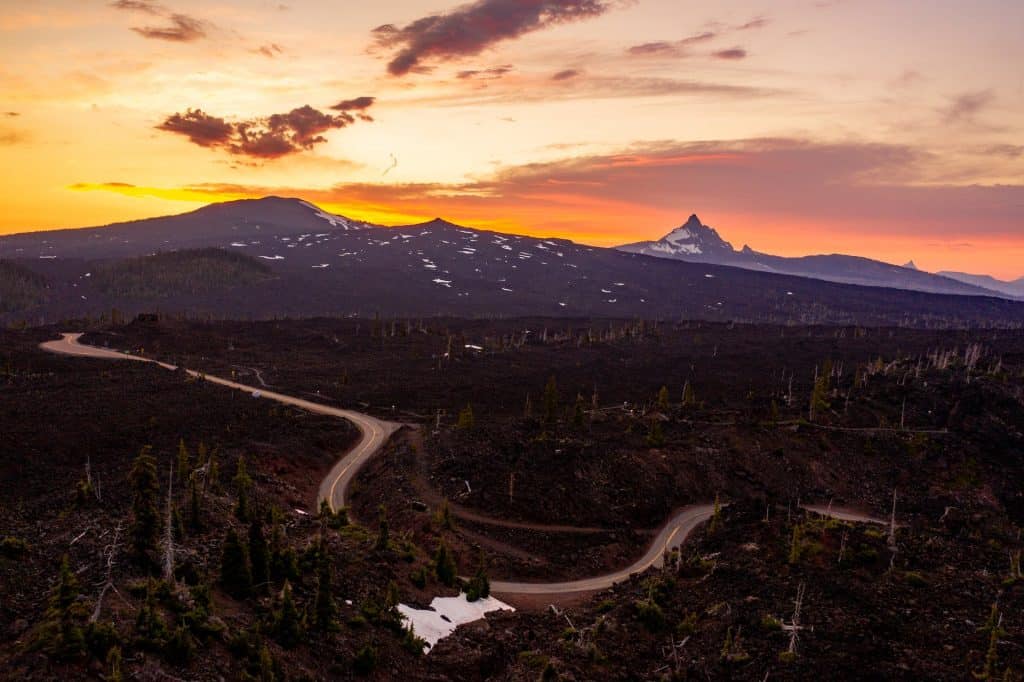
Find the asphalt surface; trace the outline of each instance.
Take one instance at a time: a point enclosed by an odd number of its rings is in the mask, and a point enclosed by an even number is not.
[[[317,506],[326,499],[334,510],[345,507],[345,495],[353,479],[359,470],[387,441],[390,436],[400,428],[400,424],[383,421],[362,413],[332,407],[228,380],[192,370],[184,370],[190,375],[212,383],[248,393],[254,397],[275,401],[314,413],[346,419],[353,423],[361,433],[361,439],[345,456],[336,463],[319,487]],[[44,350],[65,355],[110,360],[127,360],[151,363],[172,371],[177,370],[176,366],[121,352],[86,345],[79,343],[80,333],[65,333],[60,340],[45,342],[39,346]]]
[[[317,503],[326,498],[334,510],[344,506],[346,493],[353,479],[363,465],[382,448],[388,439],[402,425],[380,420],[361,413],[332,407],[243,384],[191,370],[184,370],[190,375],[212,383],[248,393],[256,398],[272,400],[311,412],[350,420],[360,430],[362,438],[331,470],[320,486]],[[666,523],[642,557],[630,566],[605,575],[565,582],[543,583],[508,581],[491,581],[492,593],[511,595],[559,595],[604,590],[650,568],[662,566],[665,554],[681,546],[693,530],[711,518],[714,512],[714,505],[694,505],[682,509]],[[39,346],[49,352],[81,357],[149,362],[169,370],[177,370],[176,366],[125,353],[81,344],[79,333],[65,333],[60,340],[45,342]],[[804,505],[806,510],[846,521],[886,524],[886,521],[849,510],[815,505]]]

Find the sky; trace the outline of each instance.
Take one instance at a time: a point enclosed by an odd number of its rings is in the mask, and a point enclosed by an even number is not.
[[[1006,279],[1024,276],[1024,8],[1020,0],[714,0],[377,0],[371,3],[348,0],[0,0],[0,234],[92,225],[184,212],[211,202],[271,195],[297,196],[352,218],[401,225],[441,217],[464,225],[609,245],[658,238],[695,213],[735,245],[775,254],[850,253],[900,264],[913,259],[920,269],[987,273]]]

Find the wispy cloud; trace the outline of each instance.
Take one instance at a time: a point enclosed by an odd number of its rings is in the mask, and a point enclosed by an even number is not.
[[[555,25],[600,16],[613,6],[608,0],[477,0],[447,13],[425,16],[402,27],[387,23],[374,29],[373,34],[378,48],[395,51],[387,69],[392,75],[401,76],[428,68],[431,61],[448,61],[478,54],[498,43]]]
[[[951,98],[947,106],[940,111],[945,122],[950,124],[965,123],[972,124],[976,122],[977,116],[995,102],[996,96],[992,89],[960,93]]]
[[[714,58],[724,60],[740,60],[744,59],[748,56],[748,52],[742,48],[736,47],[717,51],[710,53]]]
[[[158,26],[145,26],[131,27],[132,31],[145,38],[173,42],[194,42],[207,37],[208,31],[213,27],[210,23],[182,13],[172,11],[153,0],[117,0],[109,4],[113,8],[124,11],[144,14],[149,16],[165,18],[169,24]]]

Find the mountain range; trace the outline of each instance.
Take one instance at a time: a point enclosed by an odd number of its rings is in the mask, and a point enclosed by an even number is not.
[[[911,261],[902,267],[862,257],[836,254],[795,257],[781,257],[755,251],[746,245],[738,251],[714,229],[703,224],[697,215],[691,215],[687,222],[656,241],[647,241],[619,246],[621,251],[690,262],[711,263],[767,272],[787,274],[834,282],[946,294],[1024,298],[1024,281],[1006,283],[987,276],[977,276],[943,272],[935,274],[920,271]]]
[[[783,259],[756,254],[762,265],[750,266],[751,251],[736,251],[695,217],[661,241],[617,249],[589,246],[562,239],[547,239],[473,229],[438,219],[415,225],[384,227],[334,215],[300,199],[271,197],[210,205],[185,214],[91,228],[38,232],[0,237],[0,318],[40,323],[119,310],[126,313],[160,311],[244,319],[315,315],[629,317],[792,323],[935,325],[1024,325],[1024,304],[1006,300],[980,286],[850,256]],[[789,260],[807,262],[799,277],[782,270]],[[900,282],[937,293],[889,288]],[[869,275],[887,268],[898,272],[888,278]],[[147,278],[159,279],[160,287],[144,287]],[[846,269],[827,271],[829,262],[838,262]],[[166,252],[184,252],[172,260]]]

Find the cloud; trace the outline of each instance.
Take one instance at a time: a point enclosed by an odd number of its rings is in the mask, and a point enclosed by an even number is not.
[[[163,16],[166,12],[165,8],[151,0],[118,0],[109,4],[110,6],[119,10],[139,12],[156,16]]]
[[[513,65],[504,65],[487,69],[463,70],[457,72],[456,77],[461,80],[498,80],[514,70]]]
[[[964,123],[974,123],[977,115],[990,106],[996,99],[995,93],[990,90],[977,91],[961,93],[951,98],[949,104],[941,111],[944,121],[949,124]]]
[[[360,111],[370,108],[375,102],[377,98],[368,96],[363,96],[355,98],[341,101],[330,107],[333,110],[346,112],[349,111]]]
[[[20,116],[20,112],[8,111],[7,112],[3,112],[3,115],[7,117],[16,117]]]
[[[745,59],[748,55],[747,51],[742,48],[736,47],[734,48],[719,50],[712,53],[712,56],[718,59],[727,60],[740,60]]]
[[[674,56],[682,53],[676,43],[664,41],[655,41],[632,46],[627,50],[629,54],[639,56],[647,56],[651,55],[664,56]]]
[[[716,40],[720,34],[711,30],[691,35],[677,41],[657,41],[639,44],[628,48],[627,53],[633,56],[644,57],[687,57],[694,56],[693,47]]]
[[[770,23],[770,19],[762,16],[759,16],[743,24],[736,26],[735,29],[741,31],[758,29],[763,28]]]
[[[395,52],[387,67],[390,74],[401,77],[422,68],[425,61],[448,61],[478,54],[498,43],[559,24],[600,16],[611,8],[610,0],[477,0],[447,13],[422,17],[403,27],[387,24],[377,27],[373,32],[377,46]]]
[[[558,72],[551,76],[551,80],[556,81],[563,81],[570,80],[582,75],[581,71],[574,69],[566,69]]]
[[[183,114],[176,112],[156,127],[161,130],[185,136],[194,144],[206,148],[222,149],[232,154],[257,159],[270,160],[308,150],[327,141],[323,134],[334,129],[344,128],[354,123],[357,115],[361,120],[373,120],[363,114],[354,115],[346,111],[336,114],[328,114],[306,105],[285,113],[235,122],[207,114],[199,109],[189,109]],[[363,110],[373,103],[365,104],[360,100],[349,101],[363,104]]]
[[[275,58],[283,53],[283,48],[275,43],[269,43],[271,44],[263,45],[253,50],[253,51],[268,58]]]
[[[29,138],[27,134],[16,130],[10,130],[0,129],[0,146],[11,146],[27,142]]]
[[[130,29],[145,38],[176,42],[193,42],[207,37],[208,23],[183,14],[175,13],[168,16],[171,26],[154,26],[134,27]]]

